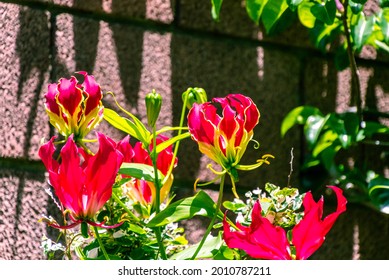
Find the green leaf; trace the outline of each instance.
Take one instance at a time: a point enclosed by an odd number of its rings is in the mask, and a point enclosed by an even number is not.
[[[364,6],[361,4],[355,2],[357,1],[353,1],[349,0],[349,7],[350,7],[353,14],[357,15],[363,11]]]
[[[212,17],[213,19],[218,21],[219,20],[220,12],[223,1],[224,0],[211,0],[212,6]]]
[[[149,165],[138,163],[123,163],[119,169],[119,173],[125,175],[150,182],[154,182],[155,178],[154,167]],[[164,175],[158,170],[158,180],[161,181],[164,179]]]
[[[319,139],[319,140],[312,153],[314,157],[316,157],[323,151],[329,147],[331,147],[333,144],[338,138],[338,134],[331,130],[327,130]]]
[[[315,26],[316,17],[312,14],[311,9],[313,7],[314,3],[313,2],[309,2],[303,1],[298,7],[297,14],[298,12],[298,17],[302,25],[303,25],[306,27],[311,29],[312,28]]]
[[[200,190],[195,196],[185,198],[175,202],[171,204],[166,208],[154,217],[147,225],[151,228],[156,227],[160,227],[170,223],[176,222],[187,219],[193,218],[194,216],[198,216],[213,217],[214,213],[215,213],[216,205],[212,199],[204,191]],[[218,214],[219,218],[223,218],[223,213],[219,210]]]
[[[375,18],[371,17],[366,18],[364,14],[360,13],[358,16],[357,23],[356,25],[352,25],[351,30],[351,35],[353,39],[354,47],[357,52],[360,52],[365,43],[368,39],[372,33],[374,25],[374,19]]]
[[[389,43],[389,22],[384,13],[382,12],[379,18],[379,24],[383,37],[384,42],[387,44]]]
[[[292,11],[295,11],[300,4],[301,4],[303,0],[287,0],[287,3],[289,7]]]
[[[387,52],[388,54],[389,52],[389,48],[388,44],[381,42],[377,40],[376,39],[375,43],[379,49]]]
[[[246,10],[250,18],[257,24],[258,24],[264,8],[266,4],[267,4],[269,0],[246,0]]]
[[[335,58],[335,62],[336,68],[339,72],[340,71],[344,70],[350,66],[349,57],[348,58],[347,47],[346,43],[344,43],[336,49]]]
[[[305,137],[310,147],[313,147],[316,143],[319,136],[326,122],[327,118],[324,117],[319,115],[312,115],[308,117],[304,126],[304,131]]]
[[[331,0],[332,1],[326,1],[326,3],[317,3],[312,6],[311,11],[314,16],[319,20],[323,22],[328,25],[333,25],[336,14],[336,6],[335,1]]]
[[[386,126],[377,122],[370,121],[370,122],[368,121],[364,123],[364,128],[363,130],[365,135],[370,138],[371,137],[376,134],[389,134],[389,127]]]
[[[342,23],[340,20],[336,19],[332,25],[327,25],[324,23],[320,21],[316,21],[313,29],[310,30],[312,30],[311,35],[316,47],[325,52],[326,52],[326,48],[328,44],[332,43],[334,39],[340,31],[341,26],[342,28]]]
[[[315,115],[322,116],[322,114],[318,108],[310,106],[299,106],[290,111],[283,120],[282,124],[281,125],[281,136],[284,137],[288,130],[297,124],[301,125],[305,123],[310,116]]]
[[[349,135],[354,142],[359,131],[359,118],[357,114],[358,113],[350,112],[345,112],[342,117],[344,122],[344,127],[347,135]]]
[[[143,228],[139,226],[134,224],[130,224],[128,228],[128,230],[136,233],[142,235],[146,234],[146,232]]]
[[[167,140],[157,145],[157,153],[159,153],[165,149],[172,145],[176,142],[180,140],[185,139],[185,138],[190,137],[190,133],[188,132],[181,134]]]
[[[368,1],[366,0],[352,0],[352,2],[357,3],[363,5]]]
[[[224,208],[226,208],[228,210],[235,212],[242,209],[246,208],[247,206],[243,201],[235,202],[228,201],[224,201],[223,204]]]
[[[148,143],[150,137],[150,133],[146,128],[138,119],[134,120],[135,122],[132,121],[126,118],[121,116],[115,112],[115,111],[108,108],[104,108],[104,119],[113,126],[118,129],[136,138],[142,142],[143,143]],[[133,115],[133,119],[135,118]]]
[[[219,232],[218,236],[215,237],[211,235],[208,236],[205,241],[201,249],[196,258],[198,259],[213,258],[213,255],[214,256],[219,253],[220,249],[223,244],[222,232]],[[171,260],[186,260],[191,259],[191,258],[195,252],[198,246],[198,244],[195,245],[190,247],[170,257]]]
[[[320,160],[326,169],[326,170],[330,171],[333,167],[335,164],[335,157],[337,153],[341,148],[342,147],[334,142],[323,150],[321,151],[319,156]]]
[[[286,0],[270,0],[264,8],[262,15],[262,21],[266,30],[267,33],[270,33],[273,27],[278,21],[281,17],[283,13],[287,10],[288,6]]]
[[[378,174],[375,178],[370,181],[368,187],[369,191],[369,195],[372,200],[372,201],[377,208],[382,212],[386,214],[389,214],[389,179],[384,177]]]

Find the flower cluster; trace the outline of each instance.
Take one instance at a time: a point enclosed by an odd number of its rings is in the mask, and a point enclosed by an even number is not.
[[[53,137],[39,148],[39,155],[48,171],[49,183],[58,199],[63,221],[59,222],[51,217],[41,218],[50,226],[59,229],[65,240],[65,247],[46,238],[43,247],[49,257],[55,249],[65,252],[64,257],[71,258],[75,254],[82,259],[179,259],[222,258],[214,252],[230,252],[222,255],[228,259],[258,258],[263,259],[306,259],[323,244],[325,237],[339,215],[346,210],[346,200],[338,187],[331,186],[338,199],[337,210],[323,219],[323,198],[316,203],[310,192],[299,196],[297,189],[287,188],[280,189],[269,183],[265,188],[270,193],[270,197],[251,198],[246,202],[241,201],[236,191],[238,172],[256,169],[264,163],[269,164],[270,154],[263,155],[253,165],[242,165],[241,160],[250,142],[259,147],[253,137],[255,128],[259,122],[260,113],[252,99],[242,94],[232,94],[208,101],[205,91],[200,88],[190,88],[183,93],[183,107],[179,126],[157,128],[157,121],[162,105],[162,97],[154,90],[146,96],[147,126],[117,103],[123,117],[116,112],[103,106],[103,93],[94,77],[84,72],[77,72],[83,76],[83,82],[79,83],[75,77],[60,79],[58,84],[49,84],[45,105],[51,124],[56,128],[59,135]],[[196,142],[200,151],[220,167],[221,172],[209,166],[215,174],[214,182],[220,180],[219,196],[216,203],[204,192],[200,190],[193,196],[175,200],[172,188],[174,181],[173,172],[178,162],[177,156],[179,143],[189,137]],[[178,227],[178,222],[192,218],[199,215],[209,217],[211,221],[200,243],[189,246],[183,228]],[[85,138],[103,119],[116,128],[127,134],[123,139],[115,141],[103,133],[96,131],[96,139]],[[231,179],[233,193],[239,203],[223,201],[223,192],[226,177]],[[239,215],[236,224],[220,212],[222,205]],[[211,237],[211,232],[218,218],[223,224],[218,236]],[[88,146],[90,142],[98,142],[98,150],[94,153]],[[305,211],[298,212],[302,205]],[[168,131],[173,137],[165,136]]]

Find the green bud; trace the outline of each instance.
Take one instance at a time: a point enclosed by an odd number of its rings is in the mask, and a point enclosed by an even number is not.
[[[182,97],[183,101],[187,100],[187,102],[186,104],[188,109],[191,109],[194,103],[202,104],[203,103],[207,102],[207,95],[204,89],[195,87],[196,88],[188,88],[182,95]]]
[[[152,92],[147,94],[145,100],[146,105],[146,109],[148,124],[150,127],[154,127],[158,118],[160,111],[162,103],[162,98],[160,94],[158,93],[153,89],[153,91]]]

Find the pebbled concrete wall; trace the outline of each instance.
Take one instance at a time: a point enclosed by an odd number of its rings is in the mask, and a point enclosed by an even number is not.
[[[264,153],[272,153],[276,158],[271,164],[255,171],[242,174],[240,184],[243,191],[262,186],[268,181],[285,186],[289,172],[290,150],[294,148],[294,164],[293,185],[298,186],[298,165],[303,156],[301,133],[297,129],[289,132],[285,139],[281,139],[279,129],[283,118],[288,111],[301,104],[319,106],[324,112],[345,110],[350,90],[350,71],[336,72],[331,56],[323,56],[312,47],[309,41],[307,31],[298,25],[276,37],[268,37],[248,19],[241,1],[224,0],[220,22],[214,22],[211,18],[209,0],[192,1],[188,0],[14,0],[0,2],[0,227],[0,259],[44,259],[40,245],[41,236],[55,234],[37,221],[42,214],[49,215],[55,207],[44,190],[47,186],[44,169],[37,155],[41,139],[50,137],[54,132],[44,111],[43,98],[48,83],[57,81],[60,77],[72,75],[75,71],[84,70],[94,75],[104,91],[113,91],[122,105],[142,119],[146,117],[143,97],[154,88],[164,97],[164,105],[158,125],[177,125],[181,109],[181,93],[189,87],[203,87],[210,97],[223,96],[229,93],[241,92],[253,98],[261,113],[260,123],[255,130],[255,138],[262,145],[259,151],[249,149],[244,160],[251,163]],[[351,206],[349,211],[343,215],[328,236],[328,241],[313,257],[319,259],[389,259],[389,251],[380,249],[389,246],[389,218],[361,206]],[[388,57],[366,48],[359,60],[361,68],[362,84],[366,104],[383,112],[389,111]],[[181,147],[176,175],[178,197],[190,192],[194,180],[199,177],[204,181],[213,177],[205,168],[209,161],[199,153],[196,144],[188,140]],[[188,232],[188,237],[195,243],[205,220],[194,220],[187,223],[188,229],[199,229]],[[103,123],[98,127],[117,140],[124,135]],[[104,99],[106,106],[114,106],[112,98],[108,96]],[[377,162],[378,169],[388,168],[386,162]],[[370,2],[373,11],[375,1]]]

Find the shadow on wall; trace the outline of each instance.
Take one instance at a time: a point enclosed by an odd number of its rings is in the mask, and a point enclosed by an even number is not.
[[[252,46],[246,46],[225,41],[196,38],[174,34],[171,42],[172,54],[172,87],[174,91],[174,122],[177,123],[181,105],[181,90],[197,86],[205,89],[209,100],[213,97],[223,97],[230,93],[241,93],[251,97],[261,113],[259,124],[255,129],[254,137],[261,145],[259,150],[254,149],[254,142],[250,144],[243,160],[245,164],[252,164],[263,155],[269,153],[275,156],[270,165],[249,172],[241,173],[239,185],[252,189],[258,187],[263,187],[266,182],[271,181],[276,184],[286,184],[289,171],[289,162],[288,158],[292,147],[298,148],[299,138],[297,134],[289,134],[287,141],[281,139],[279,131],[282,119],[287,111],[298,105],[298,96],[299,76],[289,74],[300,72],[300,63],[296,57],[279,52]],[[196,178],[198,168],[205,169],[206,164],[199,154],[197,146],[192,142],[185,145],[185,150],[181,149],[180,165],[177,173],[189,178]],[[212,179],[212,174],[204,176],[204,180]],[[300,158],[298,149],[295,149],[295,157]],[[190,171],[184,168],[190,166]]]
[[[29,113],[27,119],[25,138],[22,157],[27,159],[31,145],[30,141],[33,135],[33,125],[36,119],[38,110],[38,105],[45,80],[45,75],[50,67],[50,50],[48,46],[50,29],[49,31],[48,25],[49,19],[46,14],[28,9],[21,8],[19,14],[19,19],[20,27],[16,42],[16,51],[19,59],[20,67],[20,75],[17,92],[17,99],[19,103],[21,98],[22,98],[24,85],[36,71],[38,72],[37,77],[37,84],[33,92],[33,96],[30,100],[29,107]],[[46,42],[47,44],[44,48],[41,42]]]
[[[210,98],[224,96],[230,93],[242,93],[251,97],[258,106],[261,113],[260,123],[255,130],[254,138],[262,144],[259,150],[249,147],[243,163],[252,163],[263,154],[270,153],[275,156],[270,165],[251,172],[242,173],[239,185],[248,190],[258,187],[263,187],[267,181],[282,186],[286,185],[289,172],[290,150],[294,147],[295,155],[293,185],[298,185],[298,165],[304,155],[301,146],[300,134],[298,130],[289,132],[286,139],[281,139],[279,131],[282,120],[288,111],[304,102],[310,105],[317,105],[330,112],[336,108],[338,77],[332,64],[317,58],[304,60],[288,52],[229,42],[216,39],[195,37],[183,34],[172,34],[170,45],[171,65],[171,83],[173,124],[178,124],[182,105],[181,93],[189,87],[203,87]],[[49,27],[50,18],[47,14],[27,9],[20,9],[19,17],[20,29],[17,38],[17,53],[19,57],[21,70],[17,93],[18,100],[22,98],[23,86],[34,71],[38,71],[36,88],[30,106],[23,156],[27,157],[32,144],[28,141],[33,135],[33,125],[36,118],[40,95],[44,90],[45,74],[51,70],[52,82],[56,82],[60,77],[72,75],[64,64],[57,59],[55,38],[50,38],[50,34],[55,34]],[[138,107],[143,64],[144,40],[145,29],[110,22],[109,28],[112,33],[118,65],[118,71],[126,101],[133,107]],[[107,51],[100,39],[101,21],[73,16],[74,56],[76,71],[83,70],[92,73],[95,69],[98,53]],[[187,139],[181,147],[179,155],[179,164],[176,170],[176,179],[192,183],[199,175],[204,179],[212,179],[206,171],[207,160],[202,157],[195,142]],[[389,82],[381,72],[386,70],[378,68],[369,79],[366,101],[373,106],[377,104],[376,89],[377,85],[381,85],[385,93],[389,90]],[[26,180],[20,175],[19,183],[13,186],[16,190],[16,205],[13,209],[16,223],[23,218],[23,210],[25,206],[20,203],[26,195]],[[119,14],[135,5],[138,13],[146,13],[146,1],[124,0],[112,0],[112,13]],[[339,242],[347,240],[347,250],[336,258],[349,258],[353,253],[349,240],[354,240],[356,229],[348,227],[337,240]],[[380,228],[377,224],[357,220],[361,237],[367,228],[373,227],[379,232]],[[88,1],[74,0],[74,6],[81,8],[87,5],[97,5],[101,11],[102,1]],[[366,248],[365,243],[374,248],[382,245],[374,243],[369,239],[359,238],[361,248]],[[49,214],[56,208],[49,198],[46,210]],[[42,47],[40,42],[52,40],[52,49]],[[378,257],[373,252],[366,252],[365,259]],[[42,174],[39,174],[40,187],[46,186]],[[326,250],[323,258],[331,258],[332,254],[330,249]],[[387,237],[388,220],[383,219]],[[14,235],[19,231],[13,224]],[[18,239],[23,234],[29,234],[24,232],[18,232]],[[105,73],[107,79],[111,78],[109,73]],[[341,223],[348,223],[347,217]],[[18,251],[14,249],[12,258]],[[101,50],[97,46],[103,46]]]

